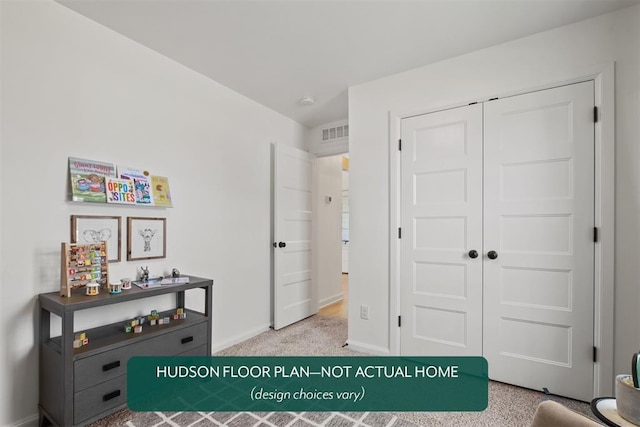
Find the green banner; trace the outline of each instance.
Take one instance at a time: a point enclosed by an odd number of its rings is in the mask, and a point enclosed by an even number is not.
[[[128,361],[127,376],[127,396],[129,409],[135,411],[483,411],[488,405],[488,365],[483,357],[375,357],[341,356],[337,357],[133,357]]]

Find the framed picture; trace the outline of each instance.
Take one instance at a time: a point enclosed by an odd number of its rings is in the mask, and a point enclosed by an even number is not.
[[[159,258],[166,258],[166,218],[128,217],[127,220],[128,224],[127,235],[127,260],[139,260]]]
[[[121,218],[117,216],[91,216],[71,215],[71,243],[99,243],[102,241],[107,241],[107,252],[108,262],[121,262]]]

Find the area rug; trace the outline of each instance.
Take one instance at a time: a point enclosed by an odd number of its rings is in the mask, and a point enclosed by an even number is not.
[[[525,427],[530,425],[537,406],[543,400],[554,400],[595,420],[588,404],[531,390],[491,381],[489,385],[489,407],[483,412],[280,412],[147,412],[137,413],[124,409],[90,425],[96,427],[126,426],[131,427],[195,427],[214,426],[247,427],[439,427],[451,426]],[[278,331],[271,330],[217,353],[218,356],[363,356],[363,354],[352,351],[345,344],[347,337],[347,324],[345,319],[316,315]]]

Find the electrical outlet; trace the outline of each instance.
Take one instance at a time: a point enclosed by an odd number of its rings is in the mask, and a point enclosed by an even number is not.
[[[368,320],[369,318],[369,307],[366,305],[361,305],[360,310],[360,315],[361,319]]]

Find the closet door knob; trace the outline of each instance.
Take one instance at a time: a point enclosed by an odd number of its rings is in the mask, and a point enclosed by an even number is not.
[[[286,247],[286,243],[284,242],[279,242],[278,245],[281,249],[282,248]]]
[[[477,258],[478,256],[478,252],[475,250],[471,250],[468,252],[468,256],[473,259]]]
[[[494,260],[498,258],[498,254],[497,252],[492,250],[487,253],[488,258],[492,260]]]

